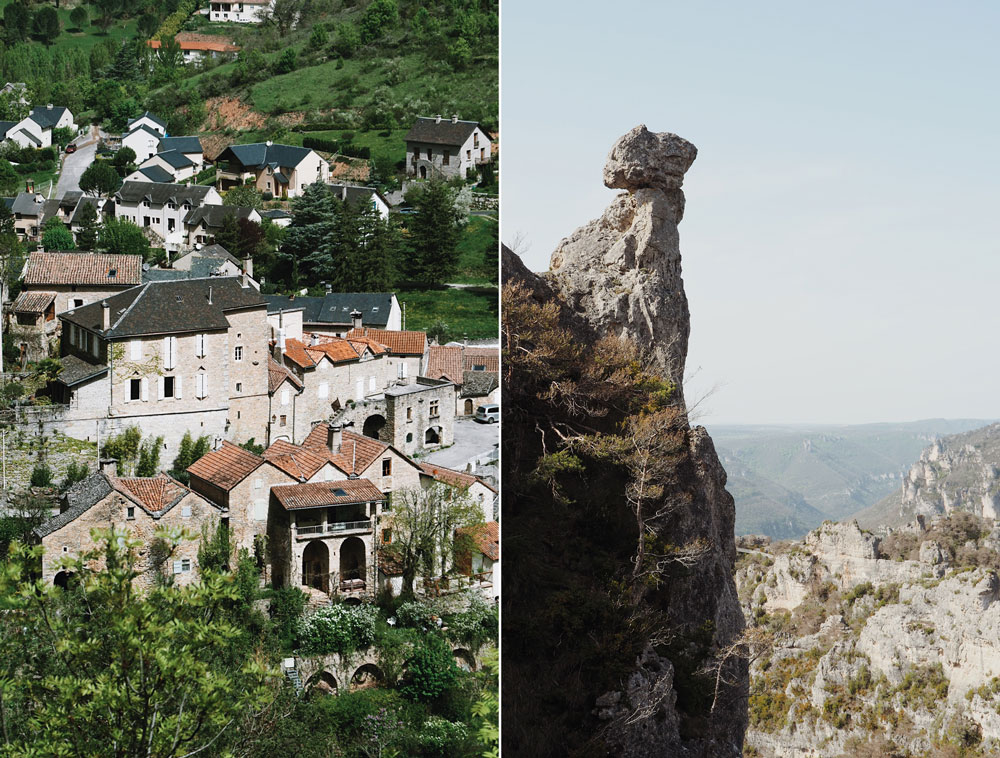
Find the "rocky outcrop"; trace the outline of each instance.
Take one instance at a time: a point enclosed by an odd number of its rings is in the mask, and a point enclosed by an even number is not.
[[[645,126],[638,126],[618,140],[611,150],[604,171],[604,181],[607,187],[627,190],[614,199],[603,215],[562,240],[552,255],[547,281],[574,313],[578,314],[601,335],[609,333],[630,338],[645,349],[661,373],[678,387],[677,399],[682,401],[682,384],[690,327],[688,306],[681,276],[678,225],[683,217],[685,199],[681,188],[684,175],[698,153],[692,144],[674,134],[649,132]]]

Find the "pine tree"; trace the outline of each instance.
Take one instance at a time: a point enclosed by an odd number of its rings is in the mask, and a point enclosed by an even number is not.
[[[92,251],[97,247],[98,235],[97,212],[95,207],[92,203],[86,202],[80,212],[80,220],[81,230],[77,233],[76,242],[79,249],[86,251]]]
[[[459,223],[461,217],[455,206],[455,194],[449,186],[439,181],[430,181],[411,190],[406,197],[416,212],[407,222],[408,238],[407,276],[425,287],[445,283],[454,273],[458,266],[459,252],[457,245],[460,237]]]
[[[320,252],[333,233],[339,205],[325,184],[317,182],[306,186],[301,196],[292,201],[292,209],[295,215],[292,223],[285,231],[284,242],[275,257],[275,265],[271,276],[292,287],[296,287],[301,280],[316,281],[328,278],[330,264],[328,257]]]
[[[226,214],[223,219],[222,228],[214,235],[214,243],[220,245],[233,255],[238,255],[240,244],[240,230],[235,212],[231,212]]]

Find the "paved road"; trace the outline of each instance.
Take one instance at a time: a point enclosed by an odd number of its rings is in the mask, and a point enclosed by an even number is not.
[[[96,154],[97,140],[96,133],[92,131],[86,138],[78,138],[76,143],[78,147],[77,151],[66,156],[64,161],[62,170],[57,185],[54,197],[61,198],[69,191],[80,191],[79,180],[85,170],[94,161]]]
[[[477,422],[467,417],[461,417],[456,419],[454,426],[455,444],[448,448],[427,455],[424,460],[443,466],[460,470],[464,470],[467,462],[471,459],[487,453],[492,450],[499,441],[499,424],[486,424]]]

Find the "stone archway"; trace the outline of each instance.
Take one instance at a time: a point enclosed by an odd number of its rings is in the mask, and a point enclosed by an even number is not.
[[[364,543],[359,537],[353,536],[344,540],[340,547],[339,554],[341,589],[345,591],[360,590],[365,589],[366,573],[366,559],[367,551]]]
[[[440,444],[440,434],[439,427],[430,427],[425,431],[424,440],[424,445],[435,445]]]
[[[419,168],[419,174],[421,179],[426,179],[427,177],[427,171],[426,166],[422,165]]]
[[[363,426],[363,435],[378,440],[382,440],[382,432],[386,425],[386,418],[380,414],[373,414],[365,419]]]
[[[330,563],[329,550],[326,544],[320,540],[313,540],[307,544],[303,553],[302,564],[302,584],[329,593],[329,585]]]
[[[383,680],[384,676],[381,670],[374,664],[368,664],[363,665],[356,670],[352,677],[350,685],[350,691],[355,691],[375,687],[379,685]]]
[[[474,405],[472,399],[466,399],[464,403],[464,415],[472,415],[474,411]]]
[[[328,695],[336,695],[338,692],[338,684],[336,678],[329,672],[324,670],[313,676],[311,680],[310,689]]]
[[[59,587],[64,590],[68,589],[70,582],[73,576],[73,572],[59,571],[53,579],[53,585]]]

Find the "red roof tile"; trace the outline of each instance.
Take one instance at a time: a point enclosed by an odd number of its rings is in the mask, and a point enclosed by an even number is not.
[[[272,394],[277,391],[281,384],[287,380],[297,389],[301,389],[303,385],[287,368],[277,362],[273,357],[269,357],[268,365],[269,393]]]
[[[285,348],[284,355],[302,368],[311,368],[315,366],[313,359],[308,355],[302,342],[293,338],[288,338],[285,342]]]
[[[458,385],[462,384],[463,364],[462,348],[458,346],[436,346],[429,346],[428,364],[426,376],[433,379],[446,379]]]
[[[12,305],[12,311],[16,313],[29,313],[36,314],[43,313],[53,301],[57,294],[53,292],[37,292],[25,291],[20,293]]]
[[[278,440],[265,450],[263,454],[264,459],[295,478],[306,480],[312,476],[328,462],[328,457],[322,452],[289,443],[283,440]]]
[[[349,475],[362,473],[390,447],[386,443],[346,430],[342,432],[342,441],[339,453],[331,453],[327,446],[328,424],[322,423],[315,426],[303,442],[303,446],[317,451],[322,450],[337,467]]]
[[[114,477],[113,484],[117,490],[133,498],[143,505],[147,510],[156,512],[174,503],[190,491],[175,480],[165,474],[161,473],[154,477]]]
[[[315,345],[306,344],[306,351],[315,364],[324,356],[337,363],[342,362],[355,361],[359,360],[359,354],[352,344],[346,340],[322,342]]]
[[[210,452],[188,467],[187,472],[227,491],[231,489],[264,463],[264,459],[242,448],[227,441],[223,441],[222,446],[217,450]]]
[[[492,490],[497,491],[493,487],[478,477],[473,475],[425,462],[417,462],[423,472],[431,476],[436,480],[454,487],[466,489],[477,482],[481,483]]]
[[[371,338],[388,349],[389,353],[395,355],[423,355],[427,345],[426,333],[414,331],[398,331],[382,330],[365,327],[361,329],[351,329],[346,336],[348,340],[363,337]]]
[[[485,556],[494,561],[499,560],[499,526],[497,521],[491,521],[484,524],[480,524],[469,527],[460,528],[456,531],[460,534],[466,534],[472,536],[477,549]]]
[[[241,48],[228,39],[212,35],[184,32],[180,32],[174,38],[182,51],[207,51],[229,53],[238,52]],[[147,45],[154,50],[160,48],[162,44],[160,40],[148,40]]]
[[[273,487],[272,492],[286,510],[305,508],[352,504],[386,499],[384,495],[373,483],[366,479],[354,479]]]
[[[499,373],[499,348],[465,348],[463,352],[463,371],[470,371],[476,370],[495,373]]]
[[[27,264],[24,280],[24,285],[71,285],[132,286],[141,284],[141,273],[142,257],[138,255],[55,252],[35,252],[30,254]],[[110,276],[111,271],[115,271],[115,276]]]

